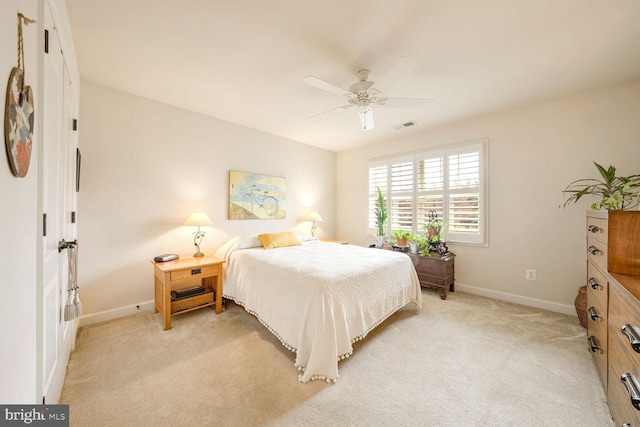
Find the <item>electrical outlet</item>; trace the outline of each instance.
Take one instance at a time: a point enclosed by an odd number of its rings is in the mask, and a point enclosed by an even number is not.
[[[530,280],[535,281],[536,279],[536,270],[530,269],[526,269],[525,274],[525,276],[526,280]]]

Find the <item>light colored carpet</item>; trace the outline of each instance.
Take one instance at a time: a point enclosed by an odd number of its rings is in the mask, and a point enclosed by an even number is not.
[[[577,318],[456,292],[443,302],[434,291],[424,289],[424,306],[419,312],[412,303],[398,312],[355,345],[354,356],[339,363],[340,379],[334,386],[321,381],[299,384],[292,354],[254,318],[234,303],[226,303],[226,311],[218,315],[210,308],[172,318],[173,330],[163,332],[160,314],[144,313],[81,329],[70,362],[60,403],[69,403],[71,426],[381,426],[614,426],[586,341],[586,335]]]

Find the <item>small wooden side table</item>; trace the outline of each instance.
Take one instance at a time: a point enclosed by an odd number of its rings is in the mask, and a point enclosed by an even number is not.
[[[414,264],[421,286],[424,287],[440,289],[440,299],[447,299],[447,287],[450,292],[454,292],[455,270],[454,260],[456,254],[449,252],[441,255],[436,252],[431,252],[431,256],[424,256],[408,253]]]
[[[321,241],[326,242],[342,244],[348,244],[349,242],[345,240],[342,240],[330,238],[322,238]]]
[[[181,258],[173,261],[163,262],[157,262],[151,261],[154,266],[155,312],[160,312],[164,320],[164,330],[171,330],[171,316],[188,312],[202,308],[215,305],[217,314],[222,313],[222,264],[226,261],[210,256],[204,256],[197,258]],[[206,292],[194,296],[177,300],[172,300],[171,291],[195,286],[202,286]]]

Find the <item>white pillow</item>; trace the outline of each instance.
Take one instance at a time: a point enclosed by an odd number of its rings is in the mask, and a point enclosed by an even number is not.
[[[239,245],[237,249],[246,249],[256,247],[261,247],[263,246],[261,242],[257,236],[252,236],[250,237],[243,237],[243,239]]]
[[[305,233],[299,231],[295,231],[296,236],[297,236],[299,241],[302,242],[314,240],[318,240],[318,239]]]
[[[222,259],[228,260],[228,256],[234,251],[235,251],[242,242],[244,238],[243,236],[237,236],[230,239],[219,248],[215,253],[215,257]]]

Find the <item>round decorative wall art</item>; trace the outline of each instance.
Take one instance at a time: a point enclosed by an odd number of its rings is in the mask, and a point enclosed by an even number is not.
[[[5,120],[4,124],[5,134],[5,143],[8,157],[12,171],[15,176],[22,177],[26,176],[29,168],[33,141],[34,117],[34,102],[32,90],[30,86],[24,86],[24,76],[22,68],[14,67],[10,75],[7,88],[5,108]]]

